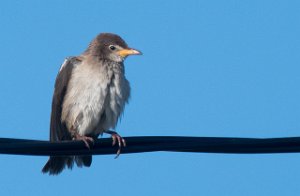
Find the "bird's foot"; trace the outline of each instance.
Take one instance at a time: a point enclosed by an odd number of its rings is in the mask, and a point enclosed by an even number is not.
[[[126,143],[125,139],[122,138],[117,132],[109,130],[103,132],[109,134],[112,136],[112,146],[115,146],[118,141],[118,147],[119,147],[115,158],[118,158],[119,154],[120,156],[122,146],[125,147],[126,147]]]
[[[93,146],[94,142],[94,139],[91,137],[86,136],[82,136],[77,133],[76,133],[73,138],[73,140],[82,141],[84,142],[86,147],[89,149],[90,149],[90,142]]]

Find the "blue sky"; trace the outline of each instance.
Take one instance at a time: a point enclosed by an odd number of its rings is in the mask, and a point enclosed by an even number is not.
[[[126,62],[126,74],[131,83],[132,98],[116,130],[123,136],[169,135],[192,136],[274,137],[299,136],[300,128],[300,74],[300,5],[299,1],[232,1],[107,1],[34,1],[9,1],[0,3],[0,50],[1,54],[0,93],[0,137],[20,138],[48,140],[50,110],[54,81],[59,68],[65,57],[80,54],[99,32],[113,32],[122,36],[130,46],[141,50],[145,55],[128,58]],[[235,196],[246,195],[300,195],[300,154],[244,155],[176,153],[161,153],[122,155],[116,160],[111,156],[94,156],[92,168],[67,170],[57,177],[51,177],[41,174],[41,169],[48,158],[44,157],[0,155],[0,195],[99,195],[190,195],[194,194],[214,196],[225,195]]]

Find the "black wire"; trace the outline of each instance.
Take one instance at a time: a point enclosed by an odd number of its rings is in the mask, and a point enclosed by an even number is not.
[[[168,136],[146,136],[142,137],[124,137],[128,146],[122,148],[121,153],[124,154],[133,153],[154,152],[158,151],[181,152],[206,153],[224,153],[247,154],[274,153],[295,153],[300,152],[300,137],[278,138],[267,138],[263,139],[251,138],[235,138],[213,137],[190,137]],[[113,147],[111,138],[97,139],[91,149],[86,148],[83,142],[76,141],[53,142],[34,140],[4,138],[0,138],[0,154],[28,155],[45,156],[78,155],[97,155],[116,154],[118,147],[116,146]]]

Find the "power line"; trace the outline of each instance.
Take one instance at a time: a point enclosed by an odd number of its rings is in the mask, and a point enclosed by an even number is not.
[[[122,148],[121,154],[135,153],[154,152],[160,151],[177,152],[210,153],[222,153],[245,154],[277,153],[296,153],[300,152],[300,137],[274,138],[265,138],[261,139],[257,138],[244,138],[222,137],[190,137],[168,136],[146,136],[142,137],[124,137],[128,146]],[[79,141],[50,142],[46,141],[20,139],[6,138],[0,138],[0,154],[28,155],[41,156],[80,155],[100,155],[115,154],[118,148],[117,146],[112,147],[112,142],[111,138],[97,139],[91,149],[87,149],[83,143]]]

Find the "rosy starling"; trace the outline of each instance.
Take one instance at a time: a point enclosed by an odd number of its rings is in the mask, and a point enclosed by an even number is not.
[[[130,48],[120,36],[109,33],[100,33],[89,45],[85,52],[78,56],[74,57],[70,57],[65,60],[60,69],[55,84],[55,88],[52,103],[52,107],[50,129],[50,141],[78,140],[83,141],[86,147],[90,148],[96,138],[101,134],[106,133],[111,134],[113,141],[113,145],[118,144],[119,148],[117,155],[120,153],[121,146],[126,146],[125,140],[113,131],[123,110],[130,96],[130,86],[128,81],[125,76],[124,66],[123,62],[128,55],[137,55],[142,53],[140,51]],[[92,160],[92,156],[88,155],[82,156],[52,156],[45,165],[42,170],[43,173],[48,173],[51,175],[59,174],[65,167],[72,168],[75,162],[79,167],[85,166],[90,167]]]

